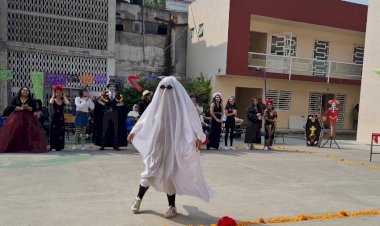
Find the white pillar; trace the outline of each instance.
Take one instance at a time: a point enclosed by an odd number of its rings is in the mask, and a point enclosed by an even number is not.
[[[365,46],[364,61],[362,77],[359,111],[358,129],[357,136],[357,141],[361,143],[370,143],[371,137],[371,133],[375,132],[380,133],[380,106],[379,102],[380,94],[380,75],[375,74],[374,69],[380,67],[380,44],[379,40],[380,34],[380,27],[378,23],[380,19],[380,14],[378,13],[380,9],[380,0],[369,0],[366,35]]]
[[[108,3],[108,30],[107,47],[107,51],[110,55],[110,56],[107,60],[107,76],[115,76],[115,35],[116,29],[115,31],[116,15],[116,0],[109,0]]]

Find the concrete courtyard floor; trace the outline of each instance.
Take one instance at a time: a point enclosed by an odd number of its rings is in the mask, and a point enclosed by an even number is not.
[[[144,169],[141,157],[131,145],[126,150],[118,152],[112,150],[100,152],[89,146],[87,151],[66,151],[41,154],[0,154],[0,226],[25,225],[37,226],[50,225],[102,225],[107,226],[116,225],[208,225],[216,223],[223,216],[229,216],[239,221],[256,221],[260,218],[295,217],[301,214],[310,215],[319,215],[332,213],[372,210],[380,210],[380,155],[374,155],[371,164],[369,160],[369,145],[357,145],[354,141],[338,140],[342,149],[328,148],[307,148],[300,137],[285,137],[285,144],[276,144],[276,150],[267,151],[259,150],[245,150],[241,140],[236,140],[237,150],[201,150],[201,160],[206,178],[216,195],[209,203],[188,196],[177,196],[176,202],[179,215],[169,220],[162,217],[167,208],[166,195],[150,189],[144,198],[139,215],[130,212],[130,206],[137,193],[140,172]],[[276,224],[272,225],[292,225],[375,226],[380,225],[380,215],[343,218]]]

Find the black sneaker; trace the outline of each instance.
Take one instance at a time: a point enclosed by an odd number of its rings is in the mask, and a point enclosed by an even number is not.
[[[114,150],[119,151],[120,151],[120,148],[118,146],[114,146]]]
[[[106,149],[104,148],[106,147],[102,146],[99,148],[99,151],[102,151]]]

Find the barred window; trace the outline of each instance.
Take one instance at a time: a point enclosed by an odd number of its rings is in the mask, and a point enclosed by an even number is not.
[[[68,1],[56,0],[50,0],[46,1],[38,0],[29,1],[21,0],[8,0],[8,15],[8,40],[11,42],[16,42],[45,45],[62,46],[68,47],[101,50],[107,50],[108,38],[108,0],[72,0]],[[117,28],[121,31],[124,25],[117,23]]]
[[[273,100],[273,105],[276,110],[285,111],[290,111],[291,109],[291,91],[281,90],[268,90],[267,93],[267,99],[269,99]]]
[[[309,114],[314,114],[321,115],[322,107],[322,93],[310,93],[309,98],[309,111],[308,109]]]
[[[77,75],[81,73],[88,73],[96,75],[106,75],[107,71],[107,58],[96,58],[72,56],[68,56],[39,53],[34,53],[19,51],[8,51],[8,67],[13,73],[14,78],[11,81],[11,92],[14,97],[21,87],[32,87],[32,83],[30,77],[30,71],[52,72],[63,73],[70,75]],[[100,84],[92,84],[87,87],[89,91],[96,92],[102,91],[106,85]],[[83,87],[82,83],[75,81],[73,81],[66,84],[66,88],[79,89]]]
[[[296,56],[297,42],[297,38],[295,37],[290,37],[283,35],[274,35],[272,36],[271,47],[271,53],[272,55],[283,56]]]
[[[363,64],[364,58],[364,47],[360,46],[355,46],[354,48],[353,63],[358,64]]]

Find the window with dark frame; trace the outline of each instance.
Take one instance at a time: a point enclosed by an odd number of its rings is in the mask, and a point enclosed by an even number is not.
[[[152,22],[145,22],[145,33],[148,34],[157,34],[157,24]]]
[[[193,38],[194,36],[194,28],[190,28],[190,37]]]
[[[358,64],[363,64],[364,58],[364,47],[362,46],[356,46],[355,44],[354,48],[353,63]]]
[[[204,24],[202,23],[203,24],[199,24],[198,33],[198,37],[203,37],[204,33]]]
[[[167,35],[168,33],[168,26],[165,24],[158,24],[157,27],[157,34],[162,35]]]
[[[273,105],[276,110],[285,111],[290,111],[291,109],[291,91],[285,90],[268,90],[267,93],[267,99],[269,99],[273,100]]]
[[[271,54],[279,56],[296,56],[297,40],[297,38],[295,37],[291,37],[291,40],[286,40],[286,36],[278,36],[274,35],[272,36],[271,47]]]

